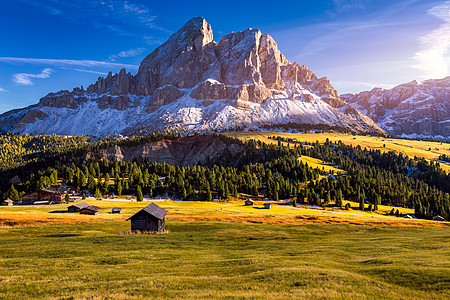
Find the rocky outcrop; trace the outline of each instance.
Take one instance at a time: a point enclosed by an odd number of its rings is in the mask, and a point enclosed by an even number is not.
[[[179,166],[191,166],[206,162],[215,158],[221,155],[224,150],[230,154],[234,154],[241,150],[241,146],[234,144],[227,146],[220,138],[209,135],[205,136],[196,136],[180,138],[173,140],[165,140],[131,147],[114,145],[97,153],[89,153],[86,158],[86,162],[95,157],[98,157],[103,160],[112,161],[131,161],[136,158],[142,157],[154,162],[173,164]]]
[[[168,41],[156,49],[143,60],[136,76],[136,94],[143,95],[150,95],[161,86],[170,85],[180,88],[186,88],[193,87],[199,82],[208,78],[213,78],[217,76],[217,70],[215,52],[215,45],[213,41],[213,35],[211,27],[203,18],[199,17],[193,19],[186,23],[183,27],[170,37]]]
[[[112,108],[110,109],[123,110],[129,108],[129,104],[130,100],[127,96],[118,96],[102,95],[101,97],[96,99],[97,104],[98,102],[98,107],[101,109]]]
[[[185,94],[177,88],[171,85],[168,85],[163,87],[156,90],[153,94],[149,103],[150,106],[154,106],[158,107],[169,104],[175,101]]]
[[[44,106],[60,108],[69,108],[74,109],[78,107],[82,103],[86,102],[88,100],[84,97],[79,97],[74,93],[73,93],[66,90],[55,93],[50,93],[44,97],[40,99],[39,105]]]
[[[41,120],[47,117],[48,115],[40,110],[38,109],[32,109],[21,119],[21,123],[32,123],[36,121],[36,119],[41,119]]]
[[[450,77],[438,80],[428,80],[421,82],[415,81],[397,86],[389,90],[378,88],[356,94],[349,94],[341,95],[342,99],[356,107],[377,122],[380,127],[393,134],[398,135],[414,135],[450,137]]]
[[[254,84],[252,85],[244,84],[238,87],[226,85],[216,81],[207,80],[201,84],[196,87],[191,93],[191,97],[195,99],[228,99],[230,100],[237,99],[257,103],[263,103],[272,96],[272,92],[267,88],[263,86]]]

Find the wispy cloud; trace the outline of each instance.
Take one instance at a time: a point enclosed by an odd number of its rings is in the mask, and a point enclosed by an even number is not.
[[[67,66],[90,67],[117,68],[126,68],[132,70],[137,70],[139,66],[137,65],[126,64],[111,62],[100,61],[90,60],[83,60],[61,59],[55,59],[33,58],[29,58],[7,57],[0,57],[0,62],[8,63],[13,64],[17,64],[21,63],[38,65],[57,66]]]
[[[367,0],[332,0],[334,8],[338,13],[350,11],[355,10],[360,10],[365,8],[367,3]]]
[[[102,72],[90,70],[83,69],[77,68],[71,68],[61,67],[61,69],[68,70],[76,71],[78,72],[89,73],[96,74],[104,76],[108,75],[107,74],[106,72]]]
[[[21,0],[23,3],[43,9],[52,15],[57,15],[65,19],[78,24],[82,23],[85,24],[87,23],[92,25],[96,28],[104,28],[115,32],[121,35],[134,35],[133,27],[141,27],[166,32],[170,32],[160,26],[156,23],[157,18],[147,6],[130,1],[116,0],[74,0],[70,1],[50,0],[42,0],[38,1],[32,0]]]
[[[7,90],[1,87],[0,88],[0,92],[6,92]]]
[[[143,38],[148,45],[154,45],[163,44],[163,41],[158,39],[156,39],[152,36],[144,36]]]
[[[109,59],[113,61],[114,61],[119,58],[125,58],[138,56],[145,52],[148,49],[144,48],[134,48],[136,49],[132,49],[125,51],[121,51],[120,53],[113,55],[109,56]]]
[[[13,81],[18,84],[21,85],[33,85],[33,83],[31,79],[40,79],[49,78],[50,76],[54,71],[53,69],[49,68],[44,68],[40,74],[18,73],[13,75]]]
[[[435,6],[428,10],[428,14],[429,14],[445,22],[438,28],[432,31],[419,39],[423,49],[420,51],[415,53],[415,58],[418,63],[414,66],[424,72],[424,78],[438,78],[448,76],[449,70],[448,58],[446,55],[450,49],[450,0],[440,5]]]

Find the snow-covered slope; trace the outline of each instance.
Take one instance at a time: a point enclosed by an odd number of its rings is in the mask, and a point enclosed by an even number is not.
[[[374,120],[382,128],[388,132],[397,135],[407,137],[427,137],[450,138],[450,76],[443,79],[433,80],[428,80],[421,82],[415,81],[397,86],[392,89],[388,90],[377,88],[354,95],[350,94],[341,95],[341,99],[349,103]]]
[[[50,94],[40,99],[39,104],[20,110],[11,111],[0,116],[0,129],[16,133],[47,134],[53,133],[71,135],[84,134],[102,136],[116,133],[133,134],[142,130],[173,129],[192,131],[205,131],[238,127],[255,129],[266,124],[282,124],[290,122],[308,124],[326,124],[332,126],[340,126],[357,131],[382,131],[373,121],[342,100],[326,78],[319,78],[305,66],[290,62],[281,54],[272,38],[256,29],[251,29],[241,32],[234,32],[224,36],[219,43],[214,42],[211,27],[203,18],[198,17],[189,21],[166,42],[149,54],[142,62],[136,75],[129,74],[123,69],[117,74],[110,74],[105,78],[100,77],[96,83],[89,86],[86,90],[82,87]]]

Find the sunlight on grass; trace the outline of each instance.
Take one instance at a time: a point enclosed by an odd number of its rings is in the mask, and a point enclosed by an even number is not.
[[[363,148],[374,149],[378,149],[382,151],[394,151],[397,153],[402,153],[412,158],[415,156],[424,158],[433,161],[438,161],[440,155],[444,154],[450,156],[450,144],[446,143],[397,139],[390,139],[381,137],[363,136],[358,136],[347,134],[330,133],[304,134],[277,132],[225,132],[224,135],[241,139],[242,140],[256,139],[266,143],[279,143],[276,141],[267,137],[277,136],[294,139],[299,142],[312,142],[319,141],[319,143],[323,143],[328,139],[333,142],[341,140],[345,144],[355,146],[359,145]],[[441,168],[450,173],[450,165],[441,162]]]

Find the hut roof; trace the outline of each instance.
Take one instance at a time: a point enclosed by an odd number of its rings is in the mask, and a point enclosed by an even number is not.
[[[89,206],[89,204],[84,202],[82,202],[69,206],[71,207],[75,207],[79,209],[81,209]]]
[[[128,217],[127,221],[131,219],[142,212],[148,213],[149,214],[157,218],[162,220],[168,213],[168,211],[162,208],[154,203],[152,203],[150,204],[139,211],[129,218]]]
[[[98,212],[101,208],[97,206],[89,205],[85,207],[80,210],[80,212],[83,211],[89,210],[91,211]]]
[[[49,193],[59,194],[63,194],[68,192],[68,189],[66,187],[60,186],[56,188],[54,187],[50,187],[42,188],[41,191]]]
[[[97,211],[101,209],[102,208],[97,206],[91,205],[88,206],[84,208],[86,209],[93,210],[93,211]]]
[[[8,203],[13,203],[14,201],[10,199],[5,199],[7,200],[3,200],[3,202]]]

